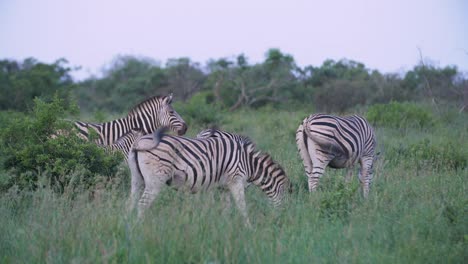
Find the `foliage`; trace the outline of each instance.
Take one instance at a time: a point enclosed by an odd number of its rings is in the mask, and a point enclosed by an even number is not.
[[[402,103],[396,102],[392,102],[387,104],[378,104],[370,106],[366,115],[369,122],[378,126],[381,126],[397,128],[418,127],[423,128],[432,127],[435,123],[435,118],[431,111],[420,105],[407,102]]]
[[[214,98],[210,92],[200,92],[193,96],[191,99],[184,103],[182,102],[175,102],[174,107],[182,117],[189,125],[193,124],[204,125],[212,125],[219,124],[222,118],[221,111],[220,107],[213,103]]]
[[[386,154],[386,159],[390,162],[394,163],[399,162],[403,162],[411,166],[415,166],[419,168],[429,167],[435,169],[465,169],[468,164],[468,151],[452,140],[448,139],[437,142],[433,142],[426,138],[426,139],[406,145],[401,145],[397,147],[392,147]]]
[[[101,110],[105,109],[108,112],[124,112],[145,99],[152,96],[165,93],[164,87],[168,85],[167,75],[163,69],[159,67],[157,62],[147,58],[139,58],[128,56],[122,56],[116,58],[108,68],[102,78],[91,78],[81,83],[77,93],[79,99],[78,101],[80,108],[89,111]]]
[[[349,215],[352,209],[352,203],[356,194],[358,193],[357,185],[345,184],[341,178],[335,181],[336,187],[329,191],[324,191],[321,196],[319,209],[322,216],[326,217],[332,220],[340,219],[341,220],[345,220]]]
[[[167,73],[168,85],[165,89],[174,93],[184,101],[188,100],[192,96],[201,89],[205,76],[201,70],[199,64],[191,62],[189,58],[180,58],[176,59],[169,59],[166,64],[166,68],[165,70]]]
[[[293,92],[301,87],[300,82],[296,79],[295,75],[298,69],[292,56],[283,53],[277,49],[270,49],[266,54],[265,62],[249,65],[244,55],[239,55],[234,62],[227,59],[221,59],[217,61],[212,61],[209,65],[211,72],[207,79],[207,85],[212,89],[216,102],[228,108],[232,111],[242,107],[260,107],[272,102],[277,104],[286,102],[293,98],[297,93]]]
[[[66,98],[66,96],[75,86],[70,74],[71,69],[66,66],[67,62],[65,59],[60,59],[51,64],[42,63],[32,58],[28,58],[21,63],[15,61],[5,60],[0,60],[0,110],[8,110],[25,111],[30,110],[33,105],[33,99],[38,97],[44,100],[49,100],[53,97],[55,93],[59,93],[61,97]]]
[[[458,91],[454,82],[458,72],[456,67],[452,66],[448,66],[439,69],[432,65],[426,65],[422,63],[416,66],[415,66],[413,70],[407,72],[403,80],[408,89],[416,91],[422,95],[431,98],[455,100],[462,94]]]
[[[350,108],[361,105],[366,105],[369,99],[368,95],[373,88],[365,85],[371,84],[361,81],[334,80],[326,83],[315,90],[314,97],[314,104],[318,110],[322,111],[343,113]]]
[[[60,193],[66,189],[81,188],[87,188],[93,184],[96,175],[111,176],[115,174],[117,166],[120,162],[121,158],[114,155],[105,155],[103,150],[93,143],[85,142],[77,137],[70,123],[62,120],[65,114],[75,112],[75,109],[57,96],[51,102],[47,103],[39,99],[34,100],[35,105],[31,115],[17,116],[15,120],[10,119],[0,131],[0,135],[2,147],[0,155],[4,158],[3,169],[9,172],[10,178],[2,179],[0,189],[5,190],[15,185],[22,189],[34,189],[44,184],[50,184],[54,190]]]
[[[129,189],[104,190],[99,197],[90,201],[88,191],[71,200],[46,188],[30,192],[19,192],[12,190],[0,196],[0,253],[0,260],[4,263],[78,262],[89,263],[113,262],[138,263],[152,262],[161,263],[387,263],[465,263],[468,226],[466,180],[467,170],[448,168],[436,170],[431,166],[409,166],[415,159],[407,160],[402,156],[395,156],[396,162],[387,162],[388,154],[376,164],[373,182],[368,200],[361,199],[357,175],[349,185],[343,183],[345,171],[327,169],[315,193],[308,193],[304,170],[294,139],[294,132],[308,110],[294,111],[279,111],[275,108],[268,107],[255,110],[249,109],[224,113],[223,129],[247,135],[254,140],[259,148],[271,154],[284,168],[296,188],[280,211],[268,204],[264,193],[252,184],[246,191],[247,210],[254,228],[246,228],[241,215],[236,207],[226,210],[218,192],[191,194],[168,189],[162,192],[142,221],[125,211]],[[466,119],[461,119],[465,124],[449,122],[446,130],[439,127],[423,130],[415,128],[406,130],[404,136],[396,129],[384,127],[377,129],[378,141],[389,150],[399,142],[405,145],[416,145],[422,138],[430,138],[429,145],[443,146],[443,138],[449,138],[461,148],[467,149]]]

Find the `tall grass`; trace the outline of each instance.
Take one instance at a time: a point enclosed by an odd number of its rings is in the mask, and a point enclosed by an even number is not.
[[[285,169],[294,185],[294,191],[283,209],[276,211],[269,205],[265,195],[255,186],[248,188],[246,200],[253,229],[246,228],[236,207],[226,210],[219,201],[221,194],[217,191],[192,195],[167,189],[158,198],[141,222],[135,216],[126,212],[125,205],[129,190],[102,190],[98,194],[85,192],[71,200],[65,195],[59,196],[46,187],[31,193],[10,191],[0,197],[0,263],[93,263],[98,262],[173,263],[462,263],[467,258],[468,224],[467,168],[453,168],[441,166],[411,166],[411,160],[396,153],[397,162],[389,162],[385,156],[394,147],[416,143],[423,137],[442,144],[446,140],[455,140],[460,148],[468,149],[466,119],[440,125],[430,130],[377,128],[381,156],[378,161],[369,199],[363,200],[357,179],[349,184],[344,183],[345,170],[327,169],[317,192],[310,194],[307,190],[305,174],[295,145],[294,131],[308,112],[275,112],[271,109],[260,111],[242,111],[224,116],[220,125],[224,129],[250,136],[260,148],[271,154]],[[194,136],[200,127],[192,125],[188,135]]]

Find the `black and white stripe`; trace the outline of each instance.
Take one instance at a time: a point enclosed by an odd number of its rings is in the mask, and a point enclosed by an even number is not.
[[[125,161],[128,162],[128,157],[129,153],[132,148],[135,141],[144,135],[143,131],[136,129],[131,129],[130,131],[125,134],[112,144],[110,145],[98,145],[104,148],[106,152],[108,152],[112,153],[117,152],[121,153],[124,157]]]
[[[89,123],[78,121],[74,123],[79,132],[79,136],[85,139],[89,139],[90,135],[90,128],[95,130],[97,134],[96,143],[102,145],[111,145],[122,136],[126,134],[132,129],[136,129],[140,130],[145,134],[150,134],[162,127],[167,127],[179,135],[184,135],[187,129],[187,125],[177,112],[172,108],[172,94],[168,96],[156,96],[148,99],[142,102],[133,108],[126,117],[108,122],[104,123]]]
[[[149,207],[163,187],[168,185],[178,189],[184,189],[194,193],[214,187],[230,190],[237,206],[248,222],[244,194],[245,187],[251,183],[261,188],[266,194],[275,206],[280,205],[286,192],[290,191],[290,182],[283,168],[273,160],[271,156],[256,149],[254,144],[246,137],[236,135],[232,137],[215,137],[191,139],[183,137],[163,135],[159,129],[155,135],[145,135],[135,142],[134,151],[130,151],[129,160],[130,167],[132,174],[132,185],[131,206],[139,199],[138,206],[139,215],[142,216],[144,210]],[[139,198],[138,190],[144,186],[143,194]]]
[[[374,130],[366,120],[362,117],[355,115],[344,117],[322,114],[313,114],[303,120],[296,133],[296,141],[300,155],[303,161],[308,181],[309,191],[314,191],[318,184],[319,180],[327,166],[334,168],[352,168],[358,161],[360,164],[360,169],[359,178],[363,191],[364,196],[367,197],[372,178],[373,168],[373,163],[375,159],[375,152],[376,140]]]

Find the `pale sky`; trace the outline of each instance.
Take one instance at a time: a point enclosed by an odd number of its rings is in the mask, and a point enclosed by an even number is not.
[[[344,0],[312,1],[239,0],[235,1],[207,0],[182,1],[178,0],[153,1],[147,0],[120,1],[116,0],[0,0],[0,59],[22,60],[28,57],[34,57],[40,61],[51,63],[62,57],[66,58],[72,66],[81,66],[82,70],[73,74],[78,80],[93,74],[99,74],[103,66],[108,65],[116,55],[132,55],[148,57],[164,63],[170,58],[188,57],[204,66],[209,59],[230,58],[244,53],[251,64],[264,61],[266,50],[277,47],[284,53],[292,55],[299,66],[320,66],[327,58],[337,60],[344,58],[361,62],[371,69],[377,69],[382,72],[400,72],[412,69],[420,60],[418,48],[422,51],[423,56],[439,66],[456,65],[461,71],[468,72],[468,0],[394,0],[386,1]]]

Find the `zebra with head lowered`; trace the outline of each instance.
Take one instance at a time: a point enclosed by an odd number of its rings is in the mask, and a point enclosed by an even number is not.
[[[167,185],[179,189],[183,189],[193,193],[216,187],[229,189],[237,206],[249,225],[244,195],[244,189],[250,182],[259,187],[266,193],[274,206],[279,206],[292,186],[283,168],[273,160],[271,156],[256,149],[255,145],[246,137],[236,135],[232,137],[214,137],[193,139],[175,136],[163,135],[160,129],[153,135],[145,135],[135,142],[134,148],[129,155],[129,163],[132,176],[132,191],[130,203],[131,209],[138,198],[138,216],[142,217],[144,210],[149,207],[161,190]],[[144,190],[141,197],[138,191],[144,186]]]
[[[74,122],[77,128],[80,136],[88,141],[90,134],[89,128],[97,132],[98,137],[95,142],[100,145],[111,145],[122,136],[128,133],[132,129],[136,129],[140,130],[145,134],[150,134],[162,127],[167,127],[179,135],[184,135],[187,129],[187,126],[185,122],[177,112],[172,108],[172,93],[168,96],[158,96],[152,97],[140,103],[133,108],[126,117],[108,122],[104,123],[89,123],[78,121]]]
[[[352,168],[359,160],[360,166],[359,178],[363,192],[364,197],[368,196],[370,184],[372,179],[373,169],[373,164],[375,157],[376,137],[373,129],[365,119],[359,116],[355,115],[344,117],[322,114],[313,114],[303,120],[296,132],[296,141],[301,158],[302,158],[308,180],[309,191],[315,190],[326,166],[334,168]]]

